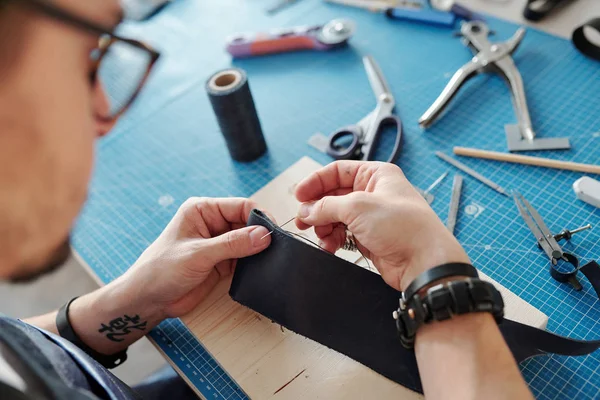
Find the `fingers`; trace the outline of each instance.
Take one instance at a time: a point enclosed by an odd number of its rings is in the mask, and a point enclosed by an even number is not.
[[[295,222],[296,227],[301,230],[306,230],[310,228],[312,226],[303,222],[297,218],[296,218],[294,222]]]
[[[366,162],[345,160],[335,162],[328,165],[312,174],[300,182],[296,188],[296,198],[301,202],[305,202],[318,199],[326,193],[339,189],[353,189],[355,178],[361,166],[365,165]]]
[[[380,181],[385,180],[395,180],[400,179],[393,186],[404,183],[408,183],[399,167],[390,163],[357,161],[345,160],[332,163],[312,174],[297,185],[296,190],[296,196],[299,202],[315,201],[324,196],[333,194],[338,195],[346,194],[350,192],[363,191],[373,192]]]
[[[202,256],[207,260],[209,265],[216,265],[225,260],[241,258],[256,254],[268,247],[271,241],[271,236],[265,236],[269,233],[268,229],[262,226],[251,226],[228,232],[213,238],[202,240]]]
[[[336,226],[337,225],[331,224],[327,224],[329,225],[317,226],[313,229],[318,238],[322,239],[326,237],[331,234]]]
[[[342,223],[346,225],[351,225],[355,217],[356,205],[365,193],[361,192],[357,192],[344,196],[327,196],[315,202],[308,202],[301,205],[298,212],[297,218],[302,224],[313,226],[322,226],[335,223]]]
[[[328,235],[324,236],[320,236],[320,244],[322,248],[329,252],[334,253],[338,250],[343,247],[346,237],[346,227],[341,225],[333,227],[332,225],[331,231]]]
[[[180,208],[178,213],[182,213],[188,227],[202,237],[207,238],[220,235],[230,230],[235,226],[246,225],[250,213],[252,209],[257,207],[256,203],[248,199],[240,198],[201,198],[195,197],[187,200]],[[187,226],[184,222],[183,227]]]

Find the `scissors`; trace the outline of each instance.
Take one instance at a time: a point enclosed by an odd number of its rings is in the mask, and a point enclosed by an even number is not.
[[[393,96],[378,65],[371,56],[364,56],[363,61],[366,72],[377,101],[376,108],[356,124],[344,127],[330,135],[326,153],[338,160],[344,159],[373,160],[377,143],[385,126],[396,126],[396,138],[394,147],[390,157],[386,162],[393,162],[401,151],[402,125],[400,120],[393,113],[395,101]],[[351,143],[347,147],[339,143],[342,138],[351,139]]]
[[[563,239],[569,240],[573,234],[592,228],[589,224],[583,227],[571,231],[564,230],[558,234],[553,235],[537,211],[520,193],[515,191],[513,195],[515,202],[520,213],[531,231],[535,237],[539,247],[544,251],[549,258],[551,263],[550,273],[553,278],[559,282],[571,284],[575,290],[580,291],[582,287],[576,275],[580,268],[580,263],[578,258],[574,255],[563,251],[558,242]],[[562,272],[557,269],[557,265],[559,260],[563,261],[574,266],[570,272]]]

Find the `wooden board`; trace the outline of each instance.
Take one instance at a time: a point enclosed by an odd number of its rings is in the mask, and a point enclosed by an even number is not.
[[[387,379],[355,361],[318,343],[282,328],[268,319],[234,302],[228,295],[229,283],[224,281],[211,293],[208,299],[182,320],[200,340],[206,348],[251,398],[256,399],[417,399],[421,396]],[[251,197],[265,210],[269,211],[280,224],[295,216],[298,204],[293,195],[295,186],[304,177],[322,166],[306,156],[299,161]],[[517,321],[544,329],[548,320],[545,315],[488,277],[484,277],[497,285],[505,300],[507,317]],[[350,261],[357,261],[358,256],[351,252],[340,252],[340,256]],[[296,231],[293,223],[286,226],[287,230]],[[315,240],[314,233],[308,233],[308,237]]]

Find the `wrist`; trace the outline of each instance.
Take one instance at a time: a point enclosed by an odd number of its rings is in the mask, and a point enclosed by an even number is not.
[[[418,276],[424,272],[437,266],[449,263],[470,263],[469,258],[464,250],[454,238],[444,241],[429,240],[428,247],[420,251],[416,251],[405,269],[400,282],[400,291],[404,291]]]
[[[452,263],[439,266],[423,273],[412,282],[401,295],[398,308],[393,314],[400,337],[402,345],[407,348],[412,348],[416,334],[422,326],[439,321],[445,321],[459,315],[484,312],[492,314],[498,323],[502,321],[504,314],[504,303],[501,295],[493,285],[479,279],[477,270],[471,264],[457,263]],[[448,279],[457,276],[462,278]]]
[[[101,354],[113,354],[126,348],[142,336],[146,334],[163,319],[161,312],[148,301],[138,288],[133,287],[122,277],[108,285],[94,292],[75,300],[71,305],[69,311],[69,320],[75,333],[85,344]]]

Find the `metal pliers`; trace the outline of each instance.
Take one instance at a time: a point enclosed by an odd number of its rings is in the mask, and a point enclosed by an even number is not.
[[[519,28],[513,36],[505,42],[497,43],[491,43],[488,39],[490,31],[487,25],[481,21],[472,21],[462,23],[460,34],[463,38],[463,43],[469,47],[475,55],[471,60],[456,72],[441,94],[419,120],[419,124],[425,128],[431,125],[444,110],[463,84],[472,77],[480,73],[493,72],[500,74],[506,81],[510,87],[518,123],[517,125],[507,125],[506,130],[510,151],[526,150],[570,148],[568,139],[536,139],[528,109],[522,77],[511,56],[516,50],[525,35],[525,28]]]

